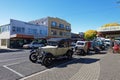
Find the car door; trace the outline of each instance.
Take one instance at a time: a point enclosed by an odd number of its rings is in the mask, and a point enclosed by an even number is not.
[[[65,48],[61,47],[58,47],[56,50],[57,54],[56,52],[56,55],[59,56],[63,54],[63,49]]]
[[[67,52],[68,48],[69,47],[65,45],[67,44],[60,44],[62,45],[58,46],[57,51],[57,55],[63,55]]]

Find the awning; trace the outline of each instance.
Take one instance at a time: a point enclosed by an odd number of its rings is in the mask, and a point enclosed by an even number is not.
[[[9,37],[11,38],[24,38],[25,40],[25,38],[29,39],[33,39],[35,37],[32,35],[28,35],[18,34],[14,34]]]

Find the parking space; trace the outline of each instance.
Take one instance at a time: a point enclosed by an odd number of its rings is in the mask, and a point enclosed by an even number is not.
[[[51,66],[47,67],[45,67],[38,62],[39,63],[33,63],[30,61],[29,60],[28,55],[29,57],[28,51],[22,51],[24,52],[20,52],[8,54],[2,54],[0,57],[1,57],[0,62],[0,80],[17,80],[27,76],[31,75],[35,73],[41,72],[41,73],[45,71],[50,70],[54,68],[63,68],[78,63],[76,64],[82,65],[87,58],[84,57],[88,57],[91,55],[83,56],[77,55],[73,55],[73,59],[69,60],[70,59],[64,59],[64,58],[59,60],[59,58],[57,61],[57,59],[53,61]],[[94,54],[95,53],[91,54],[94,55]],[[6,57],[7,56],[9,57]]]
[[[44,66],[39,63],[32,63],[32,62],[28,60],[23,60],[18,62],[14,62],[13,60],[13,63],[7,64],[4,65],[0,67],[0,70],[1,74],[0,75],[4,75],[5,76],[1,76],[0,79],[1,80],[17,80],[24,77],[28,76],[35,73],[44,71],[48,69],[50,69],[54,67],[56,67],[62,64],[63,64],[76,60],[76,58],[80,58],[78,57],[72,59],[71,60],[63,59],[53,61],[53,64],[51,66],[47,67]]]
[[[20,76],[22,77],[29,75],[36,72],[45,70],[46,69],[43,65],[42,67],[41,64],[37,64],[26,61],[18,64],[10,65],[6,66],[13,70],[21,74]],[[21,75],[22,75],[23,76],[21,76]]]

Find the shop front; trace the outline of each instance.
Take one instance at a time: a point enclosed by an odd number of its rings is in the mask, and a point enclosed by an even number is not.
[[[115,39],[116,38],[120,37],[120,26],[110,26],[108,27],[102,27],[98,29],[98,35],[102,37]]]
[[[26,35],[18,34],[14,34],[16,35],[11,35],[10,42],[9,44],[11,45],[8,47],[13,48],[22,48],[24,44],[28,44],[34,40],[34,37],[31,35]]]

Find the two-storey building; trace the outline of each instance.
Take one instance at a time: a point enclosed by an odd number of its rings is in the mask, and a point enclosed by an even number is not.
[[[42,18],[37,20],[31,21],[29,22],[31,23],[40,25],[44,25],[48,27],[48,38],[55,37],[60,37],[67,38],[71,38],[71,24],[64,20],[56,17],[45,17],[47,18]]]
[[[48,28],[47,26],[34,24],[29,23],[17,20],[15,20],[11,19],[10,22],[10,24],[0,26],[0,47],[4,47],[7,48],[12,47],[10,48],[14,47],[12,48],[22,47],[23,44],[30,43],[33,39],[38,38],[46,38],[44,37],[48,36]]]

